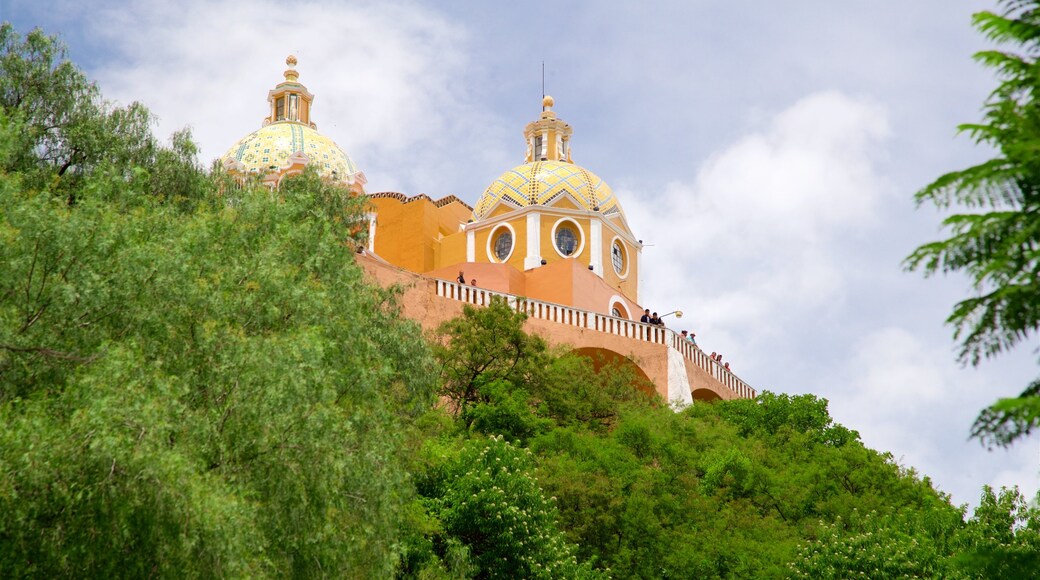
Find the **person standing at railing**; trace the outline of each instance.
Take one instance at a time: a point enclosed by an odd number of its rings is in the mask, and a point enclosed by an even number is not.
[[[696,333],[691,331],[687,337],[690,343],[694,345],[696,345],[697,344],[695,339]]]
[[[477,284],[476,280],[475,278],[471,280],[470,285],[475,287]]]
[[[653,325],[662,326],[663,326],[663,323],[657,312],[654,312],[651,317],[649,323]]]
[[[640,319],[641,324],[642,323],[650,323],[651,321],[650,311],[649,309],[645,309],[643,314]]]
[[[466,285],[466,280],[464,274],[464,272],[460,270],[457,278],[457,282],[462,285]]]

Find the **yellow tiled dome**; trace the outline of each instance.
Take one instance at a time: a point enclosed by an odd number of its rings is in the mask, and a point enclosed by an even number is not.
[[[523,164],[505,172],[488,187],[475,205],[474,216],[477,220],[484,218],[500,199],[515,206],[546,205],[565,193],[570,195],[582,208],[609,216],[622,213],[620,206],[611,188],[595,174],[575,164],[563,161],[539,161]]]
[[[356,165],[337,144],[314,129],[296,122],[284,121],[269,124],[239,140],[221,158],[222,164],[234,163],[240,172],[263,175],[272,171],[272,167],[279,169],[289,165],[289,158],[295,153],[303,153],[308,157],[308,165],[314,166],[322,177],[345,183],[353,183],[359,171]]]

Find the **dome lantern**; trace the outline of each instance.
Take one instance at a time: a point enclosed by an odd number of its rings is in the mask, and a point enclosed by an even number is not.
[[[526,161],[529,163],[539,161],[550,161],[571,162],[569,143],[573,130],[570,125],[557,118],[555,113],[552,109],[554,102],[553,97],[547,95],[542,98],[542,112],[539,119],[530,123],[525,127],[524,134],[527,145]]]
[[[293,55],[289,55],[286,59],[286,64],[289,68],[283,73],[285,80],[268,93],[268,100],[270,107],[270,114],[264,121],[264,125],[275,122],[287,121],[300,123],[316,129],[316,125],[310,120],[310,110],[314,97],[298,80],[299,74],[295,69],[297,58]]]

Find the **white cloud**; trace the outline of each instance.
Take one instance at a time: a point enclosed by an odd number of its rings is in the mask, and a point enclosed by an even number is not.
[[[643,252],[644,303],[686,305],[704,330],[770,334],[792,319],[806,319],[828,302],[840,301],[847,280],[843,258],[830,249],[831,240],[865,230],[877,221],[876,210],[890,188],[874,167],[889,131],[884,107],[865,99],[856,99],[833,91],[809,95],[772,118],[763,128],[714,154],[702,167],[690,184],[673,183],[660,195],[637,192],[621,192],[635,231],[657,236],[644,241],[655,244]]]
[[[216,158],[241,137],[260,127],[267,112],[266,94],[282,77],[286,54],[298,56],[300,80],[316,95],[313,118],[321,132],[336,140],[369,176],[370,190],[401,189],[412,194],[421,186],[437,196],[450,193],[454,173],[465,169],[447,162],[453,158],[498,157],[505,141],[493,130],[483,129],[492,117],[457,88],[467,71],[466,31],[434,12],[413,5],[392,3],[346,4],[260,1],[256,2],[195,0],[176,4],[141,3],[85,13],[86,23],[121,56],[95,72],[107,96],[120,101],[141,100],[158,115],[160,136],[190,124],[201,147],[203,162]]]
[[[923,475],[943,474],[935,483],[954,496],[955,501],[977,504],[981,484],[987,483],[995,487],[1017,485],[1030,497],[1040,488],[1040,470],[1035,441],[1024,441],[1009,450],[986,451],[976,440],[968,440],[968,430],[979,410],[991,402],[994,396],[986,373],[969,373],[955,364],[946,349],[929,345],[904,328],[883,327],[867,335],[854,345],[854,356],[827,381],[833,386],[820,392],[830,399],[830,410],[837,421],[858,429],[865,443],[872,448],[891,451],[903,465],[914,466]]]

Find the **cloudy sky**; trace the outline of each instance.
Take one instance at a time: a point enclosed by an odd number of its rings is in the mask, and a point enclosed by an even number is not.
[[[836,420],[860,432],[865,442],[929,476],[958,503],[976,504],[981,485],[1018,485],[1031,494],[1040,486],[1040,440],[1034,438],[1005,451],[988,452],[966,436],[976,412],[997,397],[1016,394],[1036,375],[1035,336],[1017,351],[970,369],[957,365],[951,331],[942,321],[969,286],[961,276],[929,279],[901,271],[901,259],[918,244],[937,238],[940,215],[930,208],[915,209],[911,194],[942,173],[986,158],[988,152],[955,133],[956,124],[976,120],[995,79],[970,58],[986,45],[970,25],[970,14],[993,5],[984,1],[800,0],[778,3],[739,1],[584,2],[232,1],[140,2],[0,0],[0,17],[24,32],[36,26],[63,37],[74,59],[113,101],[142,101],[157,115],[159,135],[190,126],[207,163],[258,126],[266,113],[266,92],[281,79],[286,54],[297,54],[301,79],[316,96],[312,119],[350,154],[369,177],[368,190],[457,196],[472,204],[499,173],[523,161],[522,127],[539,115],[543,60],[546,92],[555,96],[557,113],[574,127],[573,158],[612,184],[644,249],[640,299],[653,310],[686,312],[672,327],[695,329],[703,348],[722,352],[738,374],[759,389],[825,396]]]

